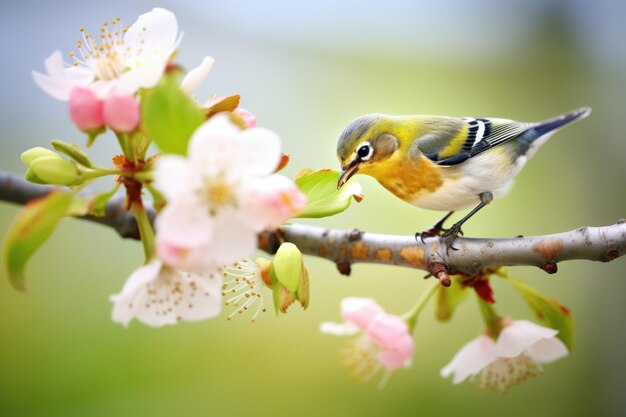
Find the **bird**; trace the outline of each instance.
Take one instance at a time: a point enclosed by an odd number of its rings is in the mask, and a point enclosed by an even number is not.
[[[442,236],[449,248],[455,249],[453,242],[459,234],[463,234],[462,227],[466,221],[495,199],[503,197],[510,191],[515,177],[534,154],[556,131],[588,116],[592,112],[588,106],[577,109],[540,122],[522,122],[500,118],[455,117],[424,115],[397,116],[382,114],[368,114],[351,121],[340,135],[337,145],[337,156],[341,165],[337,186],[338,190],[357,173],[369,175],[374,178],[385,188],[399,198],[419,208],[448,212],[441,220],[424,232],[416,233],[415,237]],[[469,208],[470,212],[448,229],[443,228],[444,222],[456,211]]]

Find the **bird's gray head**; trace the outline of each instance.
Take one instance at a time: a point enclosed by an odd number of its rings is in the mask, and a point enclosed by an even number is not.
[[[366,166],[387,159],[399,148],[398,138],[392,134],[394,125],[392,117],[382,114],[369,114],[360,117],[349,123],[340,136],[337,146],[337,156],[342,166],[338,184],[338,189],[360,169],[366,168]]]

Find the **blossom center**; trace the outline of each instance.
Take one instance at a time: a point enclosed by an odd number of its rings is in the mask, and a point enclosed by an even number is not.
[[[543,370],[540,364],[528,355],[524,353],[514,358],[508,358],[500,357],[484,369],[479,377],[474,381],[481,389],[488,388],[496,392],[507,392],[509,388],[520,383],[533,376],[537,376],[542,374]]]
[[[216,180],[207,185],[205,192],[205,197],[208,204],[211,209],[212,215],[219,208],[224,206],[232,202],[234,198],[231,188],[229,184],[222,180]]]
[[[363,335],[348,342],[341,353],[341,361],[343,366],[349,371],[352,378],[359,382],[368,382],[373,378],[384,368],[378,359],[378,355],[380,350],[367,336]]]
[[[126,69],[125,65],[126,57],[130,51],[124,44],[123,37],[129,27],[122,27],[119,16],[110,22],[104,22],[97,36],[87,33],[84,28],[80,28],[82,39],[78,41],[77,45],[78,53],[71,52],[70,57],[74,60],[73,65],[90,69],[98,79],[105,80],[110,80],[118,78]]]

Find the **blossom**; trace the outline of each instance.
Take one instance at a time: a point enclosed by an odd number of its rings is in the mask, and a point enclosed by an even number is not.
[[[457,384],[463,381],[469,376],[480,375],[473,380],[482,388],[488,388],[500,392],[505,392],[512,386],[520,383],[532,376],[540,375],[543,371],[542,364],[549,363],[567,355],[568,351],[565,345],[556,336],[557,330],[547,328],[525,320],[520,320],[506,323],[496,340],[486,335],[482,335],[465,345],[441,371],[442,378],[454,374],[453,383]]]
[[[265,266],[266,273],[269,270],[270,262],[263,259],[259,259],[255,262],[248,259],[244,259],[237,262],[232,266],[224,268],[223,276],[227,279],[222,286],[222,296],[227,298],[224,302],[224,306],[234,306],[235,310],[226,318],[230,320],[237,314],[241,315],[245,312],[252,309],[253,306],[258,303],[257,307],[250,320],[251,322],[255,322],[258,315],[262,312],[266,312],[263,294],[264,287],[270,287],[269,277],[264,276],[262,265]]]
[[[414,343],[408,325],[401,317],[386,313],[373,299],[367,298],[348,297],[343,299],[341,303],[341,313],[345,323],[323,322],[320,327],[320,332],[336,335],[359,335],[354,339],[350,340],[342,353],[342,364],[347,367],[356,380],[364,382],[368,381],[381,372],[385,372],[383,378],[379,385],[383,385],[390,376],[390,372],[406,366],[410,366],[414,348]]]
[[[181,88],[184,92],[189,94],[195,90],[204,80],[208,75],[214,64],[215,60],[209,56],[205,56],[203,60],[199,66],[193,69],[186,74],[181,83]]]
[[[151,262],[135,270],[128,279],[119,294],[111,296],[111,300],[114,304],[112,315],[113,321],[118,322],[126,326],[134,318],[148,325],[157,327],[169,324],[174,324],[181,320],[195,321],[210,318],[219,314],[221,307],[221,293],[222,277],[220,271],[216,270],[202,274],[189,273],[174,269],[166,265],[160,260],[152,260]]]
[[[281,194],[284,189],[276,186],[273,172],[281,158],[280,140],[276,134],[268,130],[260,128],[241,130],[232,123],[226,114],[218,114],[199,127],[192,136],[188,149],[188,157],[166,155],[158,158],[155,169],[155,184],[164,194],[169,203],[157,218],[157,246],[160,257],[169,264],[183,270],[200,272],[204,270],[231,264],[250,255],[256,247],[258,232],[275,226],[295,213],[291,209],[281,210],[279,216],[274,215],[275,205],[258,203],[256,190]],[[291,201],[284,201],[287,206]]]
[[[78,53],[69,53],[74,62],[71,66],[64,62],[60,51],[55,51],[45,62],[46,74],[33,72],[34,81],[42,90],[54,98],[64,101],[68,100],[73,89],[77,87],[86,87],[93,91],[99,98],[104,99],[114,89],[118,94],[131,95],[141,88],[153,87],[160,79],[172,54],[181,40],[175,15],[166,9],[154,8],[153,10],[140,16],[134,24],[126,28],[122,27],[119,18],[104,23],[97,36],[93,36],[81,28],[82,39],[77,44]]]

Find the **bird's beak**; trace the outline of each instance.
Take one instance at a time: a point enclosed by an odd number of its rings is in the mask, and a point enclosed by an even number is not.
[[[340,173],[337,185],[337,189],[340,189],[353,175],[357,173],[360,162],[358,159],[356,159],[341,167]]]

